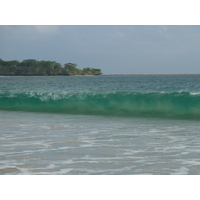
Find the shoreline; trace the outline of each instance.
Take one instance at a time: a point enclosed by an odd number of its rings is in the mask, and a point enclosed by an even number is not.
[[[42,76],[40,77],[44,76],[46,77],[49,76],[102,76],[100,75],[38,75],[40,74],[34,75],[18,75],[8,74],[4,75],[0,74],[0,76],[10,76],[15,77],[28,76],[26,77],[31,76]]]
[[[31,75],[27,74],[25,75],[21,75],[5,74],[0,74],[0,76],[11,76],[15,77],[28,76],[45,76],[45,77],[49,76],[53,77],[51,76],[177,76],[192,75],[200,75],[200,74],[109,74],[93,75],[43,75],[37,74],[33,75],[35,74]]]

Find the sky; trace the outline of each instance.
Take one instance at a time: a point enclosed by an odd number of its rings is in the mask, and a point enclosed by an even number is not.
[[[0,25],[0,58],[4,60],[17,60],[21,62],[25,59],[48,60],[64,64],[69,62],[76,63],[80,69],[87,67],[96,68],[100,68],[104,74],[200,74],[200,26],[186,25],[181,26],[175,25],[86,25],[12,25]]]

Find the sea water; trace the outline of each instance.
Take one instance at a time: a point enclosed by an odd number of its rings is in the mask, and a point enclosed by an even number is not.
[[[0,77],[0,174],[65,174],[69,175],[92,174],[120,174],[124,175],[139,174],[200,174],[200,75],[150,75],[148,76],[102,76],[80,77],[66,76],[44,77]]]

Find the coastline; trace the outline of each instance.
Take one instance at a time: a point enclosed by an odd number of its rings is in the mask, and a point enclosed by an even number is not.
[[[67,74],[55,75],[49,75],[45,74],[47,75],[39,74],[26,74],[22,75],[22,74],[17,75],[13,74],[0,74],[0,76],[16,76],[14,77],[23,76],[177,76],[192,75],[200,75],[200,74],[104,74],[96,75],[94,74],[90,75],[88,74],[84,75],[71,75]]]
[[[15,75],[15,77],[26,76],[102,76],[100,75],[48,75],[34,74],[27,74],[21,75],[23,74],[18,75],[8,74],[0,74],[0,76],[10,76],[14,77]]]
[[[79,69],[76,67],[79,66],[75,63],[66,63],[63,65],[60,64],[55,61],[47,61],[41,60],[43,61],[38,61],[34,59],[27,59],[20,62],[17,60],[5,61],[1,59],[0,60],[0,76],[80,76],[100,75],[102,74],[101,69],[92,68],[88,67],[87,68]]]

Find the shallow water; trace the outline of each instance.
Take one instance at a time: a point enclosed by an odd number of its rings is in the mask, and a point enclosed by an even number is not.
[[[182,120],[138,118],[125,118],[115,117],[75,115],[35,113],[7,111],[1,111],[0,126],[1,130],[0,143],[0,173],[3,174],[125,174],[200,174],[200,161],[199,157],[200,129],[199,122],[194,120]]]

